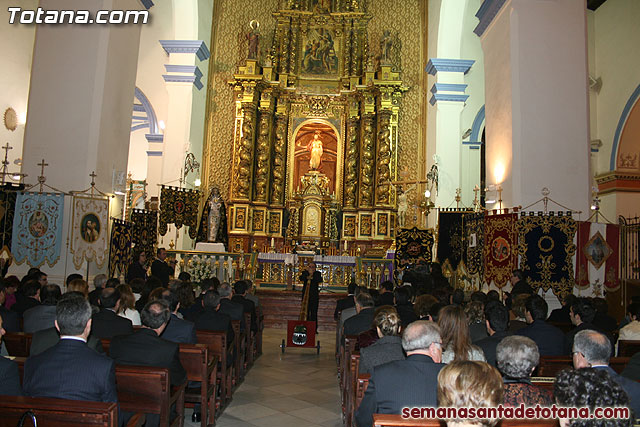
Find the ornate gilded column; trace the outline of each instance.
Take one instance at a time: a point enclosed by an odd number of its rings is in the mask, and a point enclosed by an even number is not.
[[[252,168],[254,161],[254,151],[255,123],[257,106],[256,85],[252,82],[247,82],[235,87],[236,95],[236,126],[234,141],[234,151],[231,201],[249,201],[251,197],[252,175]]]
[[[375,160],[374,162],[375,150],[375,114],[368,114],[363,118],[362,125],[362,149],[360,157],[360,196],[359,205],[362,207],[369,207],[373,206],[373,194],[374,174]]]
[[[376,206],[389,205],[390,201],[391,161],[390,132],[389,128],[391,115],[391,110],[383,110],[378,113],[378,128],[376,152]]]
[[[270,200],[271,204],[280,206],[284,205],[285,176],[286,170],[287,125],[287,110],[288,102],[282,98],[278,98],[275,117],[273,145],[272,170],[271,175],[271,195]]]
[[[345,166],[345,185],[344,204],[345,208],[355,208],[356,204],[358,183],[358,170],[357,165],[358,161],[359,131],[359,126],[360,122],[357,109],[358,104],[355,100],[352,104],[355,104],[355,112],[353,112],[354,108],[350,109],[349,117],[347,121]]]
[[[258,122],[258,131],[256,147],[256,162],[255,177],[254,196],[253,200],[257,202],[266,202],[268,193],[268,183],[270,164],[270,132],[272,116],[270,108],[263,108],[261,104],[260,110],[260,114]]]
[[[291,25],[291,32],[289,48],[289,56],[287,68],[287,73],[291,74],[296,72],[296,56],[298,41],[299,26],[300,24],[299,20],[293,19]]]

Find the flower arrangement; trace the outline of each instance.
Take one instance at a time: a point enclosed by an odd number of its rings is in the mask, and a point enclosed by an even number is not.
[[[199,283],[206,279],[214,276],[215,275],[213,266],[215,262],[213,257],[207,256],[194,255],[190,260],[188,264],[187,271],[191,274],[193,283]]]

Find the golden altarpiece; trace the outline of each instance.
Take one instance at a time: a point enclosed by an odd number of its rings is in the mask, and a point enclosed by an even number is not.
[[[276,25],[270,50],[263,58],[258,58],[258,36],[256,30],[248,35],[249,56],[229,83],[234,90],[235,108],[232,170],[229,197],[229,224],[230,250],[248,250],[258,242],[265,243],[270,237],[281,238],[286,230],[287,245],[309,241],[326,248],[341,241],[358,241],[360,245],[389,243],[393,239],[396,210],[396,195],[392,182],[397,178],[398,128],[399,100],[406,88],[391,64],[391,51],[398,48],[388,30],[376,41],[369,40],[367,25],[371,18],[358,0],[313,1],[288,0],[273,15]],[[369,45],[372,41],[380,47],[374,58]],[[259,23],[253,22],[252,28],[257,29]]]

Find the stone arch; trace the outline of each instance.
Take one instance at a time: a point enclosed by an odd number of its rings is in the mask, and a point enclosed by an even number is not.
[[[640,86],[639,84],[626,103],[619,120],[615,131],[611,154],[610,165],[610,170],[615,170],[640,171],[640,130]],[[634,152],[636,157],[634,158]]]

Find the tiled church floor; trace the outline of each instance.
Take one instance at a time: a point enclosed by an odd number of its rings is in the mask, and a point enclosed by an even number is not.
[[[261,426],[266,427],[313,426],[342,426],[340,410],[340,399],[334,354],[335,342],[335,335],[329,332],[323,332],[317,338],[321,343],[320,355],[316,355],[316,349],[286,349],[283,355],[279,345],[286,336],[286,330],[265,329],[263,336],[263,352],[248,373],[244,381],[234,393],[232,401],[215,423],[217,427]],[[200,426],[191,422],[192,409],[185,409],[185,426]]]

